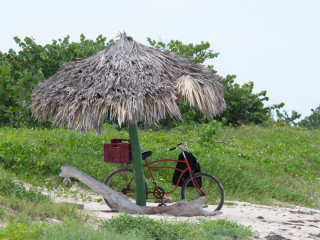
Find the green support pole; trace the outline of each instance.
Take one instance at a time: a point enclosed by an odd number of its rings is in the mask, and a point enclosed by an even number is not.
[[[129,135],[131,146],[131,156],[133,164],[133,172],[135,180],[136,192],[136,205],[145,206],[146,206],[146,195],[144,179],[143,166],[142,161],[141,148],[139,139],[138,128],[136,122],[135,124],[131,124],[129,127]]]

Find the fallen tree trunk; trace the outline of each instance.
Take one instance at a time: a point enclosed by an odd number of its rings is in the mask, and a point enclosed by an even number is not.
[[[179,216],[212,216],[221,214],[221,211],[207,211],[203,209],[203,205],[207,197],[205,196],[191,202],[181,201],[169,206],[145,207],[136,205],[128,199],[121,193],[115,191],[111,188],[100,182],[89,175],[70,166],[61,166],[62,171],[59,176],[66,178],[76,178],[83,183],[106,199],[115,211],[122,212],[132,213],[155,214],[161,214],[165,213],[170,215]]]

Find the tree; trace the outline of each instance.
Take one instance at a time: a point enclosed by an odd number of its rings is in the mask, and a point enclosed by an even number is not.
[[[265,106],[264,102],[270,100],[266,95],[267,91],[262,91],[258,93],[253,93],[254,83],[250,82],[246,83],[241,86],[233,80],[237,77],[234,75],[228,75],[220,81],[224,88],[225,100],[227,104],[227,109],[216,119],[220,120],[224,120],[225,124],[241,125],[251,123],[259,124],[264,122],[271,118],[271,114],[272,110],[282,108],[284,105],[284,103],[277,104],[270,106]]]
[[[81,35],[80,42],[69,42],[69,35],[63,39],[53,40],[52,44],[47,44],[43,46],[36,43],[34,39],[27,37],[23,41],[16,36],[14,39],[21,49],[18,53],[11,49],[6,53],[0,52],[0,100],[0,126],[6,125],[17,127],[22,125],[47,127],[52,125],[49,122],[39,123],[33,116],[30,108],[31,96],[34,86],[48,78],[58,71],[64,63],[75,60],[78,58],[86,58],[104,49],[112,40],[107,42],[105,37],[101,35],[94,40],[87,40],[84,35]],[[224,78],[221,77],[220,82],[223,86],[227,108],[217,119],[227,124],[241,124],[250,122],[257,123],[261,123],[270,118],[272,110],[281,108],[284,104],[280,104],[271,106],[264,106],[264,102],[268,100],[265,90],[258,93],[253,93],[253,82],[246,83],[241,86],[235,82],[235,75],[229,75]],[[173,40],[168,43],[164,43],[160,41],[155,41],[148,38],[150,45],[168,52],[173,52],[184,57],[192,59],[198,63],[203,63],[208,60],[218,57],[219,53],[213,52],[210,48],[210,42],[202,42],[199,44],[183,44],[181,41]],[[198,123],[207,122],[200,111],[190,107],[188,103],[179,103],[180,111],[185,122],[196,122]],[[180,124],[170,118],[161,121],[160,125],[168,128]],[[209,65],[209,69],[216,74],[215,66]]]
[[[282,121],[287,124],[290,125],[296,126],[298,125],[295,121],[301,117],[301,113],[300,115],[297,111],[293,110],[290,117],[288,113],[286,113],[288,112],[284,110],[282,114],[279,110],[278,108],[276,111],[276,116],[277,114],[278,121]]]
[[[220,54],[213,52],[210,48],[210,42],[203,42],[203,41],[199,44],[184,44],[180,41],[176,40],[172,40],[168,43],[166,43],[159,41],[152,40],[148,37],[148,41],[150,45],[159,49],[163,51],[175,53],[183,57],[189,58],[193,60],[198,63],[203,63],[207,60],[216,58]],[[179,109],[185,122],[189,123],[194,122],[200,123],[204,121],[203,114],[197,109],[190,107],[188,103],[179,103]],[[169,117],[166,119],[161,121],[159,125],[170,128],[180,124],[176,121]],[[211,64],[209,67],[213,73],[217,73],[216,72]]]
[[[227,106],[225,111],[216,118],[221,121],[223,120],[225,124],[245,124],[251,122],[257,124],[262,123],[271,118],[271,110],[283,108],[284,103],[265,107],[263,103],[269,99],[266,95],[266,91],[262,91],[258,93],[253,93],[254,84],[251,82],[246,83],[241,86],[235,82],[236,75],[228,75],[224,78],[221,77],[220,82],[224,89],[224,95]],[[199,63],[203,63],[207,60],[218,57],[219,53],[214,53],[210,48],[210,44],[207,42],[202,42],[196,45],[190,44],[183,44],[182,42],[173,40],[166,44],[160,41],[157,42],[148,38],[150,44],[155,47],[168,52],[173,52],[184,57],[190,58]],[[188,122],[192,121],[197,122],[204,122],[203,115],[197,110],[192,108],[186,103],[178,105],[185,121]],[[173,125],[175,121],[169,118],[161,123],[167,126]],[[213,65],[208,65],[209,69],[215,74],[217,73]]]
[[[204,63],[205,60],[216,58],[219,54],[220,53],[215,53],[211,50],[209,49],[210,47],[210,43],[208,42],[203,42],[203,41],[199,44],[193,45],[195,44],[189,43],[191,44],[184,44],[180,41],[176,40],[172,40],[168,43],[167,44],[160,41],[156,42],[155,40],[151,40],[150,38],[146,38],[151,46],[155,47],[164,51],[171,52],[175,53],[181,56],[192,59],[197,63]],[[215,74],[216,72],[217,71],[213,70],[213,66],[209,66]]]
[[[39,45],[32,38],[26,37],[23,41],[16,36],[14,39],[21,49],[18,53],[11,49],[6,53],[0,52],[0,99],[2,99],[0,106],[0,125],[8,125],[16,127],[26,124],[30,126],[51,126],[49,122],[41,124],[35,120],[30,109],[31,95],[33,88],[40,82],[48,78],[52,75],[66,62],[73,61],[78,58],[85,58],[105,48],[108,43],[106,43],[106,38],[99,35],[95,41],[85,39],[85,35],[81,35],[79,43],[69,42],[69,36],[57,41],[53,40],[52,44],[48,44],[44,46]]]
[[[309,128],[311,129],[320,128],[320,105],[315,109],[311,109],[312,114],[311,115],[306,117],[301,121],[298,124],[299,126]]]

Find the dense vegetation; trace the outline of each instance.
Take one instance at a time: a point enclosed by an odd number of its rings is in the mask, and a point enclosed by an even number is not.
[[[264,102],[270,100],[266,95],[266,91],[262,91],[258,93],[253,93],[254,84],[252,81],[241,86],[235,82],[236,75],[228,75],[224,78],[221,77],[220,82],[222,84],[224,91],[224,96],[227,106],[226,110],[216,119],[227,125],[230,124],[242,125],[241,124],[253,123],[257,124],[262,123],[271,118],[272,112],[274,109],[278,110],[284,106],[284,103],[282,103],[270,106],[264,106]],[[148,38],[150,45],[167,52],[173,52],[184,57],[192,59],[198,63],[203,63],[207,60],[216,58],[219,54],[212,51],[208,42],[202,42],[196,45],[190,44],[183,44],[182,42],[173,40],[166,44],[160,41],[157,42]],[[180,104],[180,110],[182,110],[183,117],[185,121],[203,122],[202,114],[198,111],[188,106],[188,104]],[[208,65],[212,72],[216,74],[217,72],[212,65]]]
[[[52,125],[48,122],[41,124],[35,120],[29,107],[31,94],[35,86],[40,82],[48,78],[61,68],[64,63],[81,58],[89,57],[95,53],[104,49],[112,40],[107,43],[106,37],[98,36],[96,40],[88,40],[82,34],[79,42],[70,42],[68,36],[63,39],[55,40],[51,43],[43,46],[36,43],[32,38],[26,37],[23,41],[16,37],[14,39],[21,49],[17,52],[11,49],[6,53],[0,52],[0,99],[2,99],[0,106],[0,126],[8,126],[19,127],[23,125],[47,127]],[[229,75],[225,78],[221,77],[220,81],[223,86],[225,93],[225,99],[227,104],[227,108],[217,119],[227,124],[261,123],[271,118],[271,111],[274,109],[280,109],[284,103],[267,107],[263,103],[268,100],[265,90],[259,93],[253,93],[253,81],[241,86],[234,81],[236,75]],[[206,61],[217,57],[219,53],[213,53],[208,42],[202,42],[196,45],[190,44],[184,44],[179,41],[172,41],[167,44],[148,39],[149,43],[153,46],[165,51],[174,52],[182,56],[190,58],[199,63],[203,63]],[[184,120],[188,122],[204,122],[202,114],[195,109],[189,107],[188,103],[183,103],[180,107]],[[161,126],[168,127],[176,126],[179,124],[173,120],[169,118],[161,122]],[[209,66],[213,73],[216,73],[213,66]]]
[[[102,144],[113,138],[128,138],[127,129],[117,130],[115,126],[106,124],[104,133],[99,136],[92,134],[84,135],[58,128],[50,129],[34,129],[5,127],[0,130],[0,236],[17,239],[54,239],[58,236],[62,239],[79,238],[85,236],[92,239],[104,239],[109,237],[113,239],[191,239],[195,237],[202,239],[232,239],[236,236],[246,239],[253,235],[249,229],[228,221],[206,221],[194,226],[190,223],[173,223],[159,222],[143,217],[135,218],[123,216],[98,224],[100,230],[96,231],[86,225],[86,221],[93,221],[72,206],[52,203],[49,199],[33,190],[28,191],[20,185],[12,182],[12,177],[30,182],[36,186],[45,186],[53,190],[63,185],[59,176],[61,165],[71,165],[86,172],[101,181],[113,170],[120,166],[103,162]],[[149,159],[170,158],[177,159],[178,151],[167,151],[178,142],[187,140],[191,149],[198,159],[204,172],[208,172],[216,176],[224,186],[226,195],[226,204],[231,200],[239,200],[257,203],[272,204],[287,203],[320,208],[320,191],[319,130],[307,130],[285,126],[284,124],[270,122],[270,126],[260,127],[252,125],[234,128],[224,126],[220,123],[213,121],[197,127],[193,125],[182,125],[169,131],[140,130],[140,136],[143,150],[152,150],[153,154]],[[172,170],[159,170],[155,175],[159,185],[165,189],[171,189]],[[45,225],[42,220],[57,218],[65,225]],[[181,198],[179,189],[172,197],[177,201]],[[14,173],[15,176],[4,172],[2,168]],[[145,171],[149,186],[151,186],[150,178]],[[7,223],[1,230],[2,221]],[[142,222],[146,228],[140,228]],[[190,232],[190,228],[198,230]]]
[[[162,131],[145,130],[140,132],[140,137],[143,150],[152,150],[153,154],[150,159],[172,158],[176,159],[178,155],[177,151],[168,152],[169,148],[182,141],[188,141],[193,152],[198,158],[204,172],[208,172],[216,176],[221,182],[225,188],[227,200],[239,200],[271,204],[276,201],[287,202],[315,207],[319,206],[320,172],[319,149],[320,143],[318,130],[311,131],[274,124],[268,127],[249,126],[237,128],[224,127],[215,121],[198,127],[191,125],[183,125],[168,132]],[[61,165],[70,165],[88,173],[102,182],[107,174],[119,166],[115,164],[108,164],[103,162],[102,143],[110,141],[111,138],[129,138],[126,129],[119,131],[112,125],[106,125],[106,130],[101,136],[91,135],[82,135],[78,132],[71,132],[61,129],[33,129],[22,128],[18,129],[8,128],[3,128],[0,133],[0,161],[4,168],[16,173],[22,178],[39,179],[49,178],[61,181],[58,177]],[[170,168],[166,171],[161,170],[156,175],[164,189],[170,189],[173,172]],[[176,191],[175,200],[179,200],[181,191]],[[224,139],[221,143],[215,143]]]
[[[87,226],[86,222],[89,218],[72,206],[61,204],[55,204],[47,197],[32,189],[27,191],[22,185],[13,182],[12,178],[28,181],[35,185],[43,185],[49,188],[64,186],[58,176],[61,165],[70,165],[86,172],[101,181],[113,170],[120,166],[103,162],[103,143],[109,142],[111,138],[128,138],[127,130],[118,128],[107,121],[102,135],[82,135],[77,131],[70,132],[60,128],[53,127],[50,122],[39,123],[32,115],[30,107],[30,96],[35,86],[49,77],[61,68],[64,63],[80,58],[84,58],[104,49],[111,41],[100,35],[96,40],[88,40],[82,34],[79,42],[69,42],[69,37],[58,40],[44,46],[39,45],[31,38],[15,39],[21,50],[17,52],[11,49],[6,53],[0,52],[0,231],[0,237],[12,239],[101,239],[109,238],[114,239],[217,239],[248,238],[253,235],[249,229],[228,221],[206,221],[196,224],[159,222],[143,217],[134,218],[126,215],[98,224],[99,232]],[[182,103],[179,107],[185,122],[181,124],[170,118],[163,120],[149,129],[143,129],[139,132],[143,151],[152,150],[153,154],[149,159],[177,158],[178,152],[168,152],[177,142],[188,141],[190,147],[199,160],[203,171],[215,175],[224,186],[227,201],[236,200],[268,204],[284,202],[312,207],[320,207],[320,168],[319,147],[320,106],[312,110],[312,114],[299,123],[295,122],[301,115],[293,110],[291,116],[286,112],[279,112],[284,103],[266,107],[264,103],[268,100],[265,90],[255,94],[253,81],[240,86],[235,81],[236,75],[229,75],[219,80],[224,89],[227,108],[215,121],[205,120],[199,111],[189,107],[188,103]],[[216,58],[219,54],[212,51],[208,42],[202,42],[196,45],[173,41],[165,43],[148,39],[150,45],[165,51],[173,52],[201,63]],[[172,170],[160,170],[155,175],[160,186],[167,190],[171,188]],[[47,225],[42,222],[51,218],[59,219],[64,225]],[[180,191],[176,191],[173,195],[174,200],[180,200]],[[277,122],[272,121],[272,110],[276,110]],[[217,73],[213,66],[209,66],[213,73]],[[152,186],[147,172],[148,184]],[[249,126],[233,127],[246,124]],[[1,225],[6,221],[6,226]]]
[[[311,115],[306,117],[301,121],[299,122],[299,126],[305,127],[311,129],[320,128],[320,105],[315,109],[311,109],[312,113]]]
[[[106,44],[106,38],[99,36],[95,41],[86,39],[82,34],[79,43],[69,43],[69,36],[63,39],[55,40],[50,44],[43,46],[39,45],[31,38],[27,37],[22,41],[16,37],[14,39],[21,49],[18,53],[11,49],[6,53],[0,52],[0,99],[2,99],[0,106],[0,126],[9,126],[18,127],[23,125],[34,126],[50,126],[51,124],[47,122],[42,125],[35,120],[31,113],[30,104],[32,91],[37,84],[53,75],[64,63],[75,60],[77,58],[85,58],[105,48]]]
[[[73,205],[62,203],[54,203],[46,196],[32,189],[27,190],[21,185],[12,181],[14,176],[4,171],[0,165],[0,239],[7,239],[23,240],[34,239],[59,239],[63,240],[76,239],[155,239],[195,239],[206,239],[211,238],[220,239],[249,238],[254,235],[250,228],[239,225],[234,222],[226,220],[210,221],[203,221],[199,223],[176,222],[156,221],[143,216],[120,215],[109,220],[101,222],[79,210]],[[95,225],[96,229],[91,225]]]

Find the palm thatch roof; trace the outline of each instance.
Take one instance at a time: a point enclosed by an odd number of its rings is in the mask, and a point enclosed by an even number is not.
[[[102,117],[109,115],[111,119],[116,120],[119,125],[140,122],[150,125],[168,116],[181,120],[181,115],[177,105],[177,101],[188,101],[191,106],[199,108],[207,119],[211,119],[222,111],[226,106],[221,85],[217,82],[218,76],[212,74],[208,68],[189,59],[170,53],[163,52],[155,48],[146,46],[138,43],[124,33],[120,33],[119,39],[109,45],[102,51],[87,58],[64,64],[62,69],[45,81],[39,84],[33,91],[31,108],[36,116],[41,120],[45,120],[47,116],[56,124],[67,125],[72,129],[80,127],[84,132],[91,128],[99,132],[102,126],[101,121]]]

